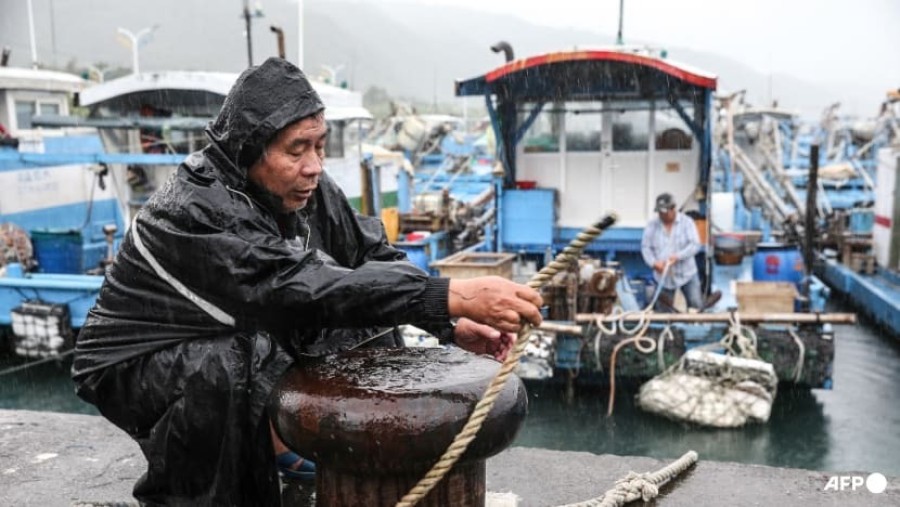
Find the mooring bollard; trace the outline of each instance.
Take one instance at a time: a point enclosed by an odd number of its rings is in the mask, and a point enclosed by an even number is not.
[[[392,506],[415,485],[449,446],[500,367],[499,362],[454,348],[409,348],[405,349],[362,349],[331,356],[292,368],[278,384],[270,413],[277,431],[286,444],[317,463],[316,506]],[[514,438],[526,413],[527,400],[524,384],[513,375],[506,384],[478,434],[463,456],[443,479],[418,505],[425,506],[483,506],[485,501],[485,460],[508,446]]]

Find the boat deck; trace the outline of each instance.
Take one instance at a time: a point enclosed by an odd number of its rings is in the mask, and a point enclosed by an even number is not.
[[[900,337],[900,276],[880,268],[874,275],[866,275],[858,273],[833,259],[826,259],[817,270],[819,274],[830,287],[849,299],[854,306],[896,337]]]

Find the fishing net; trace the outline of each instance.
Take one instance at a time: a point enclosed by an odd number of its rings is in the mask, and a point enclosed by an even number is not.
[[[32,244],[28,235],[23,229],[11,223],[0,223],[0,267],[10,263],[16,262],[22,264],[23,268],[27,270],[33,266],[34,260]]]
[[[643,410],[676,420],[723,428],[736,427],[752,422],[766,422],[769,418],[777,387],[777,377],[772,365],[758,359],[732,356],[696,349],[687,352],[679,361],[643,385],[637,396],[637,403]]]

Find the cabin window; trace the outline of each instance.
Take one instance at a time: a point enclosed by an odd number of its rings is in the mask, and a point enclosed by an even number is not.
[[[15,100],[15,106],[17,125],[17,129],[29,129],[33,128],[33,116],[38,115],[59,115],[61,111],[61,104],[58,102],[39,102],[31,100]]]
[[[526,133],[521,143],[525,153],[538,153],[559,152],[559,145],[560,133],[562,129],[562,108],[547,103],[538,115]],[[520,113],[519,118],[520,125],[528,117],[528,113]],[[530,111],[534,106],[534,104],[529,104],[525,111]]]
[[[330,132],[326,140],[325,153],[325,158],[343,158],[345,151],[344,135],[345,131],[345,122],[340,121],[329,122]]]
[[[692,150],[692,145],[693,137],[687,127],[678,115],[673,111],[658,111],[656,115],[656,122],[655,149],[660,151],[669,150]]]
[[[614,151],[647,151],[649,146],[649,133],[650,111],[644,110],[633,110],[631,111],[624,111],[616,113],[612,129],[612,143]]]
[[[60,106],[58,103],[40,102],[40,115],[60,115]]]
[[[15,101],[16,120],[18,129],[28,129],[32,128],[32,118],[36,115],[37,109],[37,104],[33,101]]]
[[[602,104],[598,102],[571,102],[566,104],[565,122],[566,132],[566,152],[599,152],[601,148]]]

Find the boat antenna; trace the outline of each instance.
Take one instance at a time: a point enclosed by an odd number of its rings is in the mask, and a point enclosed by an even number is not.
[[[616,42],[617,45],[624,45],[623,34],[623,28],[624,6],[624,0],[619,0],[619,15],[618,30]]]
[[[499,41],[490,47],[491,50],[496,53],[503,51],[504,53],[506,62],[510,62],[514,60],[514,55],[513,50],[511,46],[508,42],[504,41]]]

